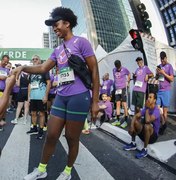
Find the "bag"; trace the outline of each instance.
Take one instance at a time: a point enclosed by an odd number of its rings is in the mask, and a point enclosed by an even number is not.
[[[64,43],[63,42],[64,49],[68,59],[68,63],[69,67],[71,67],[74,71],[77,76],[81,79],[84,84],[86,88],[91,89],[92,87],[92,82],[91,75],[88,68],[87,67],[86,63],[82,60],[79,56],[71,54],[67,49]]]

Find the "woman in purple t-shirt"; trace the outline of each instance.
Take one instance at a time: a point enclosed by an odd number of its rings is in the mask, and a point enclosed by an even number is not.
[[[84,122],[91,106],[92,119],[95,120],[99,110],[98,106],[99,84],[99,75],[97,61],[91,46],[89,42],[84,38],[73,35],[72,30],[77,24],[77,18],[69,8],[59,7],[55,8],[51,14],[51,19],[45,21],[46,26],[52,26],[54,31],[58,37],[63,39],[63,43],[55,49],[48,60],[42,64],[37,66],[23,66],[18,68],[14,73],[17,73],[17,77],[21,70],[22,71],[34,74],[37,73],[44,73],[48,71],[57,65],[59,70],[59,84],[56,97],[51,110],[51,114],[50,118],[48,122],[48,131],[46,139],[44,146],[41,162],[38,167],[31,173],[27,175],[24,179],[28,179],[43,178],[47,176],[46,169],[47,164],[50,158],[54,152],[56,144],[64,127],[65,127],[65,136],[67,140],[69,149],[67,165],[64,170],[61,174],[58,179],[71,179],[71,170],[76,159],[78,153],[79,143],[79,138],[84,125]],[[86,63],[91,75],[93,87],[92,90],[92,100],[89,91],[79,77],[74,73],[73,69],[69,67],[68,62],[68,58],[66,52],[77,56],[82,59],[82,61]]]

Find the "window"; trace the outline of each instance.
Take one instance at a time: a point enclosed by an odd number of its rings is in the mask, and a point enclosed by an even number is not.
[[[172,7],[174,15],[176,16],[176,5],[173,5],[173,9]]]
[[[169,28],[170,38],[171,42],[175,42],[174,33],[172,27]]]
[[[168,8],[168,11],[171,21],[175,20],[174,19],[174,15],[171,8]]]
[[[165,10],[164,13],[165,22],[168,23],[170,22],[168,14]]]
[[[162,7],[164,6],[163,0],[160,0],[158,1],[161,8]]]

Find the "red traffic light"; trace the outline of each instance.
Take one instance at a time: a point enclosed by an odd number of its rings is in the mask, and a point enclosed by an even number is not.
[[[138,38],[138,34],[137,30],[131,29],[129,32],[129,33],[132,38],[133,39],[134,39]]]
[[[142,53],[143,49],[143,45],[141,37],[139,31],[134,29],[131,29],[129,32],[129,33],[133,40],[132,39],[131,43],[134,48],[135,49],[140,50]]]

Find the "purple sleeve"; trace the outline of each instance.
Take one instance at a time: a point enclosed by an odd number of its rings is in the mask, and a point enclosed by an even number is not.
[[[155,109],[152,115],[156,116],[155,117],[155,119],[158,119],[160,116],[160,112],[158,108],[155,108]]]
[[[151,70],[146,66],[146,74],[152,74]]]
[[[114,81],[112,80],[111,80],[111,84],[112,86]]]
[[[129,75],[130,73],[128,69],[126,68],[125,67],[126,75]]]
[[[146,108],[143,108],[140,112],[142,117],[143,115],[144,117],[146,110]]]
[[[169,71],[169,75],[174,75],[174,71],[172,65],[170,63]]]
[[[80,38],[79,45],[81,53],[84,58],[88,57],[93,56],[95,55],[93,51],[92,47],[90,43],[87,39],[83,38]]]
[[[56,54],[55,51],[57,50],[54,50],[50,56],[51,57],[48,59],[54,60],[52,61],[57,62]]]

